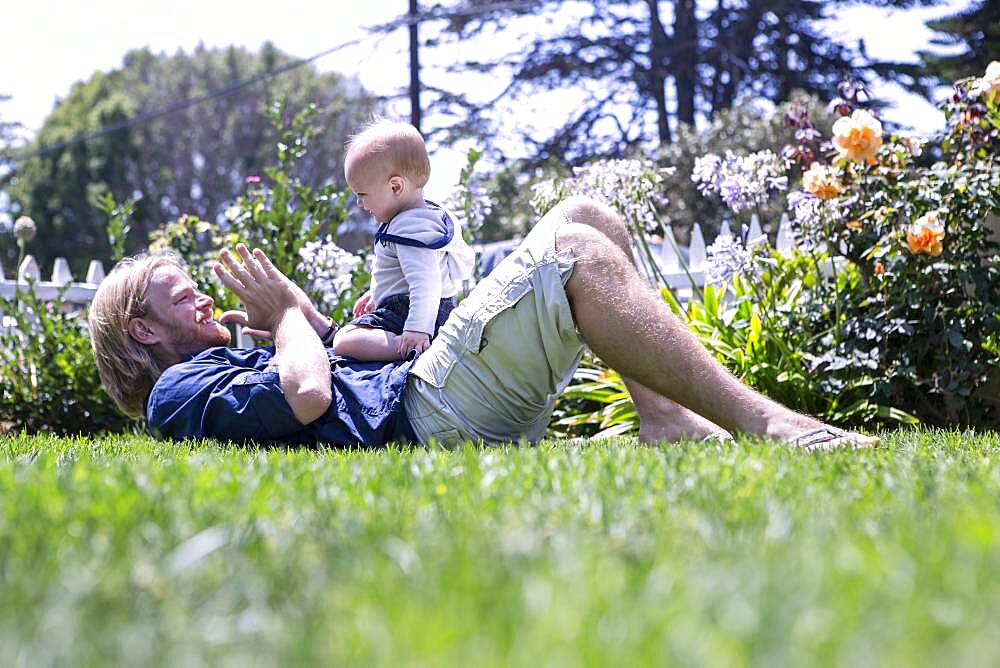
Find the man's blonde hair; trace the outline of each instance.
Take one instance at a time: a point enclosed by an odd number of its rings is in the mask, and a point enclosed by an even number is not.
[[[133,339],[128,330],[130,319],[149,316],[148,290],[153,273],[162,266],[175,266],[185,270],[182,260],[174,254],[168,252],[152,255],[139,255],[121,260],[99,286],[92,301],[88,316],[88,325],[100,377],[104,388],[123,412],[132,417],[144,416],[146,402],[154,384],[163,371],[149,347]]]
[[[385,173],[389,176],[398,174],[412,181],[417,188],[423,188],[430,176],[430,161],[424,140],[419,131],[410,124],[376,117],[348,141],[344,165],[370,174],[375,170]]]

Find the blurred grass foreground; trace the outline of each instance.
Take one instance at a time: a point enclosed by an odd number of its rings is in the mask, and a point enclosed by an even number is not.
[[[877,452],[807,453],[753,440],[734,445],[639,447],[632,438],[588,444],[550,441],[533,448],[395,449],[372,451],[247,449],[205,443],[165,444],[135,435],[95,440],[18,436],[0,439],[0,665],[525,665],[997,665],[1000,661],[1000,436],[910,429],[889,436]]]

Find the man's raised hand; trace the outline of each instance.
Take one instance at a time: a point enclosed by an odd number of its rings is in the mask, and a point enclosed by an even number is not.
[[[242,242],[235,247],[239,260],[227,249],[220,251],[220,261],[213,266],[213,270],[225,286],[239,298],[246,308],[246,314],[238,316],[230,311],[223,322],[238,322],[247,326],[259,333],[272,331],[280,318],[288,309],[297,308],[299,299],[290,281],[274,267],[262,250],[256,248],[252,254]]]

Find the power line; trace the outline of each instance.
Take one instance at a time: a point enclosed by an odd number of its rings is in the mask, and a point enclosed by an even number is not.
[[[178,101],[160,109],[143,113],[78,135],[67,140],[44,146],[23,153],[11,155],[14,162],[59,151],[126,128],[142,124],[155,119],[196,105],[209,100],[223,96],[290,70],[300,67],[342,49],[362,43],[364,38],[356,38],[342,43],[307,58],[293,61],[246,79],[235,81],[201,95]],[[424,21],[471,17],[500,9],[520,9],[538,5],[543,0],[515,0],[482,6],[472,9],[441,13],[429,12],[405,15],[395,20],[371,27],[369,35]]]
[[[125,128],[144,123],[174,112],[179,111],[212,99],[220,97],[275,76],[284,72],[310,63],[320,58],[347,47],[359,44],[362,39],[352,39],[305,59],[300,59],[266,71],[253,77],[232,82],[202,95],[179,101],[162,108],[119,121],[92,131],[82,133],[70,139],[41,147],[23,154],[14,156],[17,161],[58,151],[111,133]]]

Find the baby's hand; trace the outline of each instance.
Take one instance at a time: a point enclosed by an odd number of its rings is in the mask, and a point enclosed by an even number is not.
[[[397,354],[404,358],[412,350],[419,352],[425,351],[430,346],[430,336],[423,332],[412,331],[406,330],[399,338],[397,346]]]
[[[358,317],[374,310],[374,305],[372,302],[372,293],[368,291],[357,300],[354,306],[353,313],[354,317]]]

